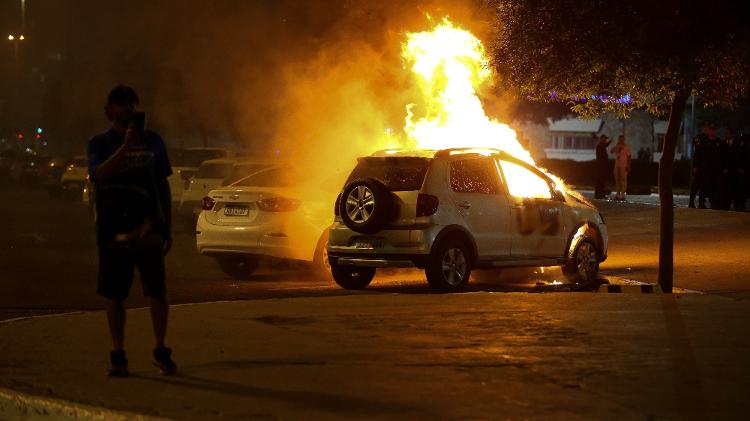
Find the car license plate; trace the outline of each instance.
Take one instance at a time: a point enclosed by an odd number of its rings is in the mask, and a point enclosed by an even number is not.
[[[247,216],[249,213],[249,207],[246,205],[228,205],[224,207],[224,216]]]
[[[355,241],[355,248],[360,249],[375,249],[381,247],[380,241],[379,241],[375,239],[359,239]]]

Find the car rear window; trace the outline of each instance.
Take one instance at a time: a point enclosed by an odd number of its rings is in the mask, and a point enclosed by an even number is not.
[[[272,168],[267,170],[261,171],[251,176],[245,178],[233,184],[233,186],[240,187],[289,187],[301,184],[303,180],[299,174],[290,168]]]
[[[231,171],[232,167],[232,163],[213,163],[209,164],[202,164],[198,170],[195,177],[198,178],[207,179],[211,178],[216,179],[224,179]]]
[[[347,183],[355,179],[366,178],[372,178],[378,180],[383,184],[391,191],[408,191],[421,189],[431,159],[418,157],[368,157],[361,158],[349,177]]]
[[[267,164],[240,164],[234,166],[231,170],[229,174],[224,180],[224,184],[227,185],[253,174],[265,168],[270,166]]]

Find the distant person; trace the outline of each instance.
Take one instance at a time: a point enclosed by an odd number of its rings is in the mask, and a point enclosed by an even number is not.
[[[706,150],[709,146],[708,132],[709,130],[709,122],[704,122],[702,126],[702,132],[693,139],[693,154],[691,170],[691,177],[689,203],[688,206],[695,209],[695,199],[698,198],[698,208],[705,209],[706,207],[705,201],[707,196],[707,179]]]
[[[90,179],[96,187],[96,228],[99,253],[98,293],[105,298],[108,322],[113,345],[110,355],[111,365],[108,376],[128,376],[128,362],[124,348],[125,309],[124,300],[128,297],[136,267],[139,271],[144,294],[150,298],[151,315],[156,345],[153,353],[155,364],[164,375],[176,372],[176,366],[171,357],[171,350],[165,346],[165,339],[169,307],[166,298],[164,257],[171,247],[171,197],[167,178],[172,172],[163,140],[157,133],[143,129],[135,112],[139,99],[134,90],[126,86],[117,86],[110,92],[105,109],[107,118],[113,123],[111,129],[90,139],[87,147]]]
[[[727,159],[727,166],[725,208],[728,209],[732,206],[735,211],[744,211],[746,205],[748,185],[747,174],[747,168],[750,163],[750,138],[747,134],[736,138],[730,129],[725,129],[725,140]]]
[[[631,147],[625,143],[625,137],[620,135],[616,144],[612,149],[612,152],[615,156],[615,161],[614,174],[617,192],[616,195],[615,200],[625,200],[625,197],[627,189],[627,181],[631,166],[632,156]]]
[[[604,133],[599,138],[599,140],[596,146],[596,162],[595,181],[595,199],[604,199],[606,196],[606,183],[609,172],[609,157],[607,151],[608,146],[610,145],[611,141]]]
[[[717,126],[713,123],[709,123],[707,129],[705,141],[703,148],[703,162],[705,174],[705,180],[704,184],[705,194],[709,200],[711,209],[720,209],[724,208],[722,187],[726,173],[727,165],[725,146],[722,140],[717,137]]]

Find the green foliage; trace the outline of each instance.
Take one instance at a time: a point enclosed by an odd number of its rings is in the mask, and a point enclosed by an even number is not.
[[[635,108],[643,108],[658,116],[667,111],[677,91],[696,94],[708,105],[732,106],[748,94],[750,74],[750,28],[743,2],[721,0],[688,2],[675,0],[644,1],[583,0],[489,0],[496,12],[496,36],[492,52],[493,64],[499,74],[502,87],[516,90],[532,99],[546,102],[566,100],[573,110],[584,116],[595,116],[607,111],[623,115]],[[626,94],[630,95],[630,102],[615,101]],[[609,98],[605,100],[590,100],[593,96]]]

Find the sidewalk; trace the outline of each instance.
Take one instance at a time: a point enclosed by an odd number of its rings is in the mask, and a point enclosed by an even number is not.
[[[693,418],[744,419],[750,382],[750,338],[747,334],[750,312],[746,302],[699,294],[513,293],[422,294],[362,293],[349,296],[263,300],[174,306],[169,338],[181,374],[162,378],[150,364],[151,335],[147,309],[129,311],[127,342],[132,376],[124,380],[104,377],[109,348],[104,313],[92,312],[21,320],[0,324],[0,389],[0,419],[105,419],[141,416],[187,419],[520,419],[689,419]],[[50,397],[57,406],[68,402],[86,405],[77,412],[75,404],[60,412],[29,396]],[[8,397],[23,392],[15,402]],[[120,412],[95,412],[101,408]]]

